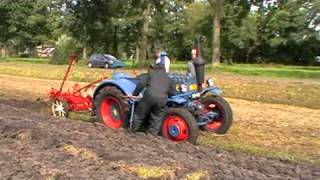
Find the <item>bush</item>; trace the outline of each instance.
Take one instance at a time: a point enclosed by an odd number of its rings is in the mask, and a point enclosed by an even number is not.
[[[50,59],[49,63],[52,64],[68,64],[69,60],[70,57],[73,52],[78,53],[80,49],[76,40],[72,38],[65,35],[62,35],[58,40],[56,43],[56,49],[53,55]]]

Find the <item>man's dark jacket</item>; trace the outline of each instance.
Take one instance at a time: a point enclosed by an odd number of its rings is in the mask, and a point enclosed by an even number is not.
[[[175,84],[174,81],[169,78],[162,65],[155,65],[154,69],[149,72],[146,76],[146,77],[141,80],[137,85],[136,89],[133,93],[134,96],[138,96],[141,91],[145,88],[146,88],[146,92],[144,93],[144,97],[152,97],[162,99],[166,99],[171,96],[175,94],[176,90]]]

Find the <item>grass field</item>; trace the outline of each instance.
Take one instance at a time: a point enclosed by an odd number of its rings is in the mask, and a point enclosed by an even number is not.
[[[275,77],[288,78],[302,78],[319,79],[320,81],[320,67],[312,67],[292,66],[288,66],[270,67],[266,67],[255,65],[235,65],[233,66],[224,66],[218,67],[219,70],[223,72],[229,72],[233,73],[238,74],[253,76]]]
[[[218,85],[224,89],[224,95],[228,97],[272,103],[293,105],[320,109],[320,101],[316,101],[316,99],[320,99],[320,80],[316,79],[309,79],[307,82],[311,81],[316,83],[304,83],[305,81],[301,79],[294,81],[281,80],[283,78],[265,78],[261,76],[254,77],[244,76],[236,74],[220,73],[216,71],[210,72],[209,70],[206,75],[213,77]],[[44,79],[51,79],[60,80],[63,78],[68,65],[50,65],[46,63],[42,63],[45,60],[33,60],[30,62],[17,60],[15,59],[8,62],[0,61],[0,74],[3,74]],[[88,82],[96,80],[106,76],[111,77],[112,70],[107,70],[102,68],[98,69],[90,69],[83,65],[75,65],[70,76],[70,80],[77,81]],[[128,69],[126,70],[120,69],[120,71],[124,71],[129,73],[133,73],[133,69]],[[41,63],[31,63],[40,61]],[[318,71],[316,67],[314,71]]]
[[[207,72],[230,73],[234,74],[238,74],[250,76],[258,76],[275,78],[293,78],[312,79],[316,79],[320,81],[320,67],[304,66],[295,66],[273,65],[269,65],[249,64],[251,65],[245,64],[237,64],[233,65],[229,65],[227,66],[223,65],[211,68],[212,67],[207,66]],[[48,59],[40,58],[10,58],[8,59],[0,59],[0,62],[24,63],[39,64],[46,64],[50,61]],[[176,62],[171,64],[171,69],[177,71],[187,71],[187,66],[185,62]],[[133,65],[133,61],[125,61],[126,65],[127,65],[126,69],[139,68],[139,67]],[[80,60],[79,63],[80,66],[85,66],[86,64],[85,60]]]

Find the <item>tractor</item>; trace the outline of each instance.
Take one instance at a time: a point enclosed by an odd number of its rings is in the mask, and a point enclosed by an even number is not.
[[[201,57],[200,51],[197,50],[197,59],[194,63],[196,73],[195,77],[186,74],[170,73],[169,77],[175,81],[177,86],[177,94],[170,97],[167,102],[167,108],[163,116],[162,122],[161,135],[165,138],[178,142],[188,141],[192,143],[196,142],[199,130],[210,132],[210,133],[223,134],[227,132],[231,126],[233,119],[232,110],[229,104],[222,96],[222,90],[214,84],[212,78],[205,81],[204,72],[204,61]],[[106,127],[116,129],[123,127],[128,128],[132,125],[134,108],[136,103],[139,103],[139,99],[131,98],[136,86],[141,79],[146,77],[144,73],[136,77],[120,72],[115,72],[110,80],[104,80],[98,85],[93,95],[93,109],[99,121],[103,123]]]

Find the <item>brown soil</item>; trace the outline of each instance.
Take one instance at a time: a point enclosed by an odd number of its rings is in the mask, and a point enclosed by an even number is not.
[[[179,144],[141,134],[129,135],[123,130],[111,130],[100,125],[56,118],[39,112],[40,107],[44,106],[43,102],[14,101],[10,100],[0,100],[0,179],[117,179],[139,179],[136,173],[130,171],[131,167],[145,165],[158,167],[165,166],[173,167],[172,171],[167,175],[167,179],[182,179],[187,174],[201,170],[208,173],[206,179],[294,179],[315,179],[320,178],[320,167],[293,164],[261,157],[229,152],[222,150],[195,146],[187,143]]]
[[[162,139],[156,139],[143,134],[129,135],[123,130],[112,130],[105,128],[99,124],[95,124],[50,117],[43,107],[48,107],[47,97],[51,87],[59,87],[60,81],[0,75],[1,92],[10,97],[0,97],[0,179],[139,179],[137,171],[132,171],[132,167],[139,167],[144,165],[157,167],[168,166],[174,169],[166,177],[170,179],[180,179],[185,178],[186,174],[201,171],[209,173],[207,179],[256,179],[320,179],[320,167],[296,164],[278,160],[232,152],[214,148],[173,143]],[[228,98],[235,115],[235,122],[228,135],[220,138],[222,141],[247,143],[252,141],[262,147],[278,149],[284,148],[290,150],[295,149],[303,154],[307,152],[314,158],[320,158],[319,127],[320,111],[301,107],[255,102]],[[67,86],[71,87],[72,82]]]

